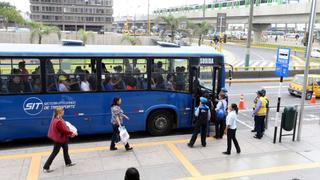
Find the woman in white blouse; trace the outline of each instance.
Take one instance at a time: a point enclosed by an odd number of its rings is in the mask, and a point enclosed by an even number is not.
[[[226,125],[225,132],[223,133],[227,134],[227,151],[225,152],[223,152],[223,154],[230,155],[231,153],[231,140],[232,140],[236,148],[238,154],[241,152],[240,147],[236,138],[237,119],[238,109],[237,104],[232,103],[228,108],[228,112],[229,112],[226,119]]]

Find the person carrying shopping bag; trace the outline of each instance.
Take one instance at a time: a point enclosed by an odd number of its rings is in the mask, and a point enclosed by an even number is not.
[[[52,152],[48,159],[43,167],[43,171],[47,173],[49,173],[53,171],[54,170],[50,170],[50,167],[54,159],[59,152],[61,147],[63,150],[64,159],[66,167],[74,166],[75,164],[76,163],[72,163],[69,154],[68,149],[68,145],[69,137],[74,137],[78,135],[77,132],[72,132],[68,127],[66,123],[67,122],[63,120],[62,116],[64,115],[64,111],[63,107],[57,107],[54,111],[52,120],[51,121],[48,132],[48,137],[54,141],[54,147]]]
[[[238,108],[236,104],[231,104],[233,105],[229,106],[228,111],[229,112],[226,119],[226,127],[224,133],[227,134],[227,151],[225,152],[222,153],[224,154],[229,155],[231,154],[231,150],[232,142],[231,142],[232,140],[236,148],[238,155],[241,151],[240,147],[236,138],[237,120]]]
[[[125,120],[129,120],[129,119],[124,113],[120,106],[121,104],[121,98],[117,96],[118,97],[114,97],[111,107],[111,113],[112,115],[111,120],[113,131],[110,148],[111,151],[117,150],[115,143],[119,141],[120,135],[119,127],[123,129],[123,118],[127,119]],[[125,143],[125,148],[127,151],[132,150],[132,146],[131,148],[128,142]]]

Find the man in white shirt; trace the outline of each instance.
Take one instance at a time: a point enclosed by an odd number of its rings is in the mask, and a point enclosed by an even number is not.
[[[224,133],[223,133],[225,126],[226,111],[227,107],[227,102],[225,98],[225,95],[223,91],[222,90],[219,94],[219,98],[218,103],[216,106],[215,110],[216,114],[215,121],[215,125],[216,135],[214,137],[217,139],[222,139]]]

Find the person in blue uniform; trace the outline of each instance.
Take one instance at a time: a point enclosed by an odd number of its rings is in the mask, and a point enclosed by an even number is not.
[[[200,97],[200,102],[199,107],[196,108],[195,113],[195,127],[191,138],[189,143],[187,145],[192,148],[197,138],[197,136],[201,131],[201,143],[204,148],[206,145],[206,134],[208,126],[208,121],[210,120],[211,116],[210,110],[208,106],[206,104],[208,101],[208,99],[204,97]]]

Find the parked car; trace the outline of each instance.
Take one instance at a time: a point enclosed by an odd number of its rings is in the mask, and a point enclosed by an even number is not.
[[[311,53],[311,57],[320,58],[320,49],[318,48],[313,48]]]

